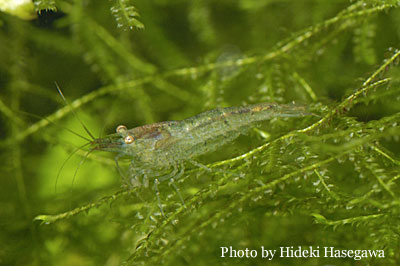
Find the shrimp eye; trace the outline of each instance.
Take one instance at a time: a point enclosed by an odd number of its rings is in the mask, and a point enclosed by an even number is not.
[[[133,143],[135,139],[134,138],[133,136],[129,135],[125,137],[124,140],[125,144],[129,144]]]
[[[119,133],[123,132],[127,130],[127,127],[124,125],[120,125],[116,128],[116,132]]]

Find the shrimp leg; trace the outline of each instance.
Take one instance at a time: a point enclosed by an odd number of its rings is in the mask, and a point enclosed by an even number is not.
[[[154,181],[154,189],[156,193],[157,203],[158,201],[158,206],[160,210],[162,216],[165,218],[165,213],[164,215],[163,208],[161,202],[159,189],[158,188],[158,184],[160,183],[158,179],[156,178]]]
[[[186,208],[186,206],[182,196],[180,192],[180,191],[179,187],[175,184],[176,180],[178,180],[184,173],[184,168],[182,164],[181,163],[180,168],[181,169],[178,174],[174,175],[171,179],[170,183],[176,192],[183,206]]]
[[[118,162],[119,158],[120,158],[124,155],[120,154],[117,154],[119,155],[115,156],[114,161],[115,159],[116,166],[119,173],[125,181],[126,180],[127,180],[126,176],[125,175],[121,169],[121,167],[120,167]]]
[[[182,176],[184,172],[184,168],[182,164],[179,165],[180,170],[178,173],[178,166],[175,164],[173,164],[173,168],[172,172],[168,174],[155,179],[154,182],[154,191],[155,189],[157,199],[161,214],[165,217],[162,206],[161,202],[160,193],[158,188],[158,184],[163,181],[169,179],[170,179],[170,183],[169,183],[174,189],[179,198],[182,203],[183,206],[186,207],[182,196],[178,187],[175,183],[177,179],[178,179]]]

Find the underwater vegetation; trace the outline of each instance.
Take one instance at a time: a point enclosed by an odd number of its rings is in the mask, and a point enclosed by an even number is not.
[[[85,1],[81,0],[38,0],[34,1],[0,1],[0,265],[7,265],[314,265],[399,265],[400,145],[400,68],[400,3],[396,1],[367,0],[363,1],[197,0],[192,1],[140,0]],[[272,260],[261,257],[262,251],[286,249],[320,250],[320,256],[301,258],[275,256]],[[258,250],[258,257],[230,258],[228,250]],[[338,256],[324,256],[324,247],[341,250]],[[350,257],[348,251],[357,251],[361,258]],[[372,256],[378,250],[384,257]],[[65,98],[56,90],[59,85]]]

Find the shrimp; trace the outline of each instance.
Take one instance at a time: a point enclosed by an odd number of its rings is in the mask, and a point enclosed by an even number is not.
[[[170,121],[155,123],[129,129],[123,125],[118,126],[115,133],[92,141],[93,150],[107,151],[116,153],[115,159],[119,170],[118,159],[127,156],[130,160],[128,179],[131,185],[136,186],[141,184],[139,177],[142,177],[142,183],[147,184],[149,178],[154,178],[154,185],[160,209],[163,216],[157,185],[164,180],[170,180],[184,205],[183,200],[174,182],[184,174],[184,163],[188,161],[198,165],[193,159],[197,157],[217,150],[222,146],[231,142],[240,135],[248,132],[256,123],[276,117],[299,117],[311,114],[306,112],[304,107],[292,105],[283,105],[267,103],[262,103],[247,106],[237,107],[217,108],[180,121]],[[171,170],[168,174],[163,175],[167,170]]]

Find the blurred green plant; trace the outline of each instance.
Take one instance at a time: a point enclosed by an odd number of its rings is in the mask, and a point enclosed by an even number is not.
[[[33,1],[39,18],[27,22],[5,13],[0,14],[0,137],[1,174],[0,199],[1,242],[0,263],[7,265],[137,265],[189,265],[244,265],[265,264],[264,259],[221,259],[221,246],[232,246],[237,249],[258,249],[262,246],[277,250],[280,246],[327,247],[350,250],[364,249],[385,251],[385,258],[363,258],[361,263],[373,265],[399,265],[399,231],[399,151],[400,95],[398,73],[399,51],[392,47],[399,46],[399,1],[280,1],[276,0],[206,1],[127,1]],[[293,101],[307,105],[313,116],[293,119],[272,119],[218,152],[200,159],[212,172],[188,164],[184,177],[177,184],[185,200],[186,209],[167,181],[159,185],[166,218],[160,215],[154,190],[147,188],[123,189],[111,154],[93,153],[86,158],[86,151],[78,148],[88,141],[72,134],[68,130],[86,136],[73,112],[72,107],[90,130],[101,136],[114,131],[116,125],[125,124],[132,127],[154,122],[185,118],[216,107],[235,106],[260,102],[288,103]],[[355,259],[320,258],[302,259],[274,258],[274,265],[319,265],[326,264],[361,265]],[[65,106],[54,85],[59,82],[71,106]]]
[[[0,0],[0,11],[5,12],[18,17],[26,20],[33,19],[37,16],[36,15],[34,8],[34,4],[29,0]]]

